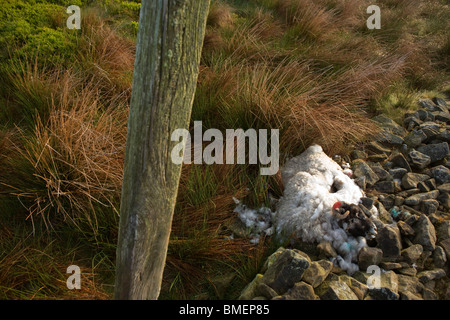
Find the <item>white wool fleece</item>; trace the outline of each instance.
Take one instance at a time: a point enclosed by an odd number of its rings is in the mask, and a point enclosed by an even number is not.
[[[360,249],[367,244],[362,236],[357,239],[349,235],[337,225],[337,221],[331,214],[332,207],[337,201],[357,204],[364,195],[363,191],[358,187],[350,177],[345,174],[339,165],[325,154],[320,146],[316,145],[310,147],[302,154],[289,160],[282,170],[282,179],[285,187],[284,194],[278,203],[275,219],[276,229],[279,235],[298,237],[307,242],[320,242],[325,240],[330,242],[339,255],[335,262],[350,274],[358,270],[358,266],[354,262]]]

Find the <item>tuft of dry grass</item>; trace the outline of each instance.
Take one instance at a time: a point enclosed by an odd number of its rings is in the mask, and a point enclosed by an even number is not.
[[[0,238],[1,242],[0,259],[0,299],[17,299],[30,300],[43,299],[50,300],[54,299],[81,300],[99,300],[110,299],[111,295],[105,291],[91,268],[81,265],[81,290],[69,290],[66,285],[67,276],[66,271],[67,267],[73,264],[73,251],[60,252],[54,240],[49,242],[44,237],[36,240],[29,235],[19,239],[18,235],[10,229],[0,225]]]
[[[92,82],[80,88],[76,76],[70,71],[66,71],[51,96],[51,104],[46,121],[37,115],[32,136],[22,133],[22,145],[16,144],[15,149],[28,163],[33,172],[33,176],[29,178],[30,185],[40,185],[42,189],[15,187],[14,195],[28,199],[31,204],[29,208],[30,218],[42,215],[46,221],[50,222],[50,212],[61,216],[55,219],[68,219],[76,225],[81,216],[87,220],[89,225],[95,233],[101,223],[95,215],[95,205],[114,207],[114,201],[120,196],[127,118],[127,110],[124,105],[110,100],[110,106],[102,104],[101,90]],[[59,76],[52,79],[61,79],[60,71]]]
[[[281,152],[289,154],[304,149],[312,143],[320,143],[326,151],[335,152],[343,151],[349,144],[365,139],[375,128],[364,111],[368,99],[376,97],[386,87],[400,77],[404,73],[405,57],[398,55],[393,55],[355,66],[337,74],[325,69],[316,70],[310,61],[299,62],[288,59],[281,61],[266,61],[238,69],[234,66],[226,65],[221,69],[215,71],[217,76],[200,77],[208,83],[199,85],[214,88],[214,93],[217,97],[212,100],[218,104],[214,110],[209,110],[208,116],[221,120],[211,125],[220,128],[224,126],[251,128],[267,128],[280,129]],[[215,77],[227,80],[225,85],[213,85],[219,80]],[[227,79],[227,73],[234,76]]]
[[[228,27],[233,25],[233,11],[234,11],[232,7],[226,3],[222,1],[214,1],[211,5],[207,20],[207,25],[213,27],[219,28],[223,28]]]
[[[278,0],[277,9],[280,16],[283,17],[285,24],[294,29],[298,37],[304,37],[308,39],[315,39],[319,40],[323,38],[324,35],[333,31],[335,27],[336,15],[336,11],[333,9],[328,9],[311,0]]]
[[[82,25],[83,35],[79,42],[80,49],[78,60],[79,67],[84,74],[86,78],[91,77],[103,91],[108,98],[119,96],[123,98],[123,102],[129,101],[131,93],[131,85],[136,47],[133,41],[121,36],[111,27],[107,24],[107,20],[101,17],[97,9],[90,9],[83,13]]]

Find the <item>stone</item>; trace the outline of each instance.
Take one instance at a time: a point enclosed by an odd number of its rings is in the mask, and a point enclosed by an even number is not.
[[[319,252],[319,256],[326,258],[333,258],[337,257],[337,253],[330,242],[326,241],[323,241],[317,245],[317,248]]]
[[[415,150],[413,150],[408,154],[409,156],[410,163],[412,167],[420,170],[426,168],[431,162],[431,158],[427,155]]]
[[[412,130],[417,127],[424,122],[422,120],[414,116],[409,116],[411,117],[406,117],[404,120],[404,125],[407,127],[408,131]]]
[[[270,265],[272,265],[286,249],[283,247],[281,247],[279,248],[267,258],[261,270],[261,273],[265,273]]]
[[[361,248],[358,254],[358,264],[361,270],[367,270],[368,267],[372,265],[378,265],[381,261],[383,256],[383,252],[381,249],[372,247],[365,247]]]
[[[378,219],[384,224],[389,224],[393,222],[393,220],[391,216],[384,206],[381,202],[382,201],[377,201],[375,204],[376,209],[377,207],[378,213]],[[378,225],[377,228],[379,227]]]
[[[419,296],[412,293],[408,291],[402,291],[400,295],[400,300],[423,300],[423,298],[419,297]]]
[[[432,290],[425,288],[424,289],[422,295],[423,296],[423,300],[437,300],[439,299],[436,293],[435,294]]]
[[[417,274],[417,270],[415,268],[411,267],[404,267],[406,268],[402,268],[398,270],[399,273],[405,275],[414,277],[412,276],[415,276]]]
[[[412,226],[417,222],[419,217],[421,214],[422,213],[418,212],[411,211],[413,214],[408,217],[405,221],[408,225]],[[412,208],[405,206],[404,205],[404,209],[410,211]]]
[[[362,205],[366,208],[370,210],[373,206],[375,201],[374,200],[374,199],[366,197],[362,197],[360,200]]]
[[[361,150],[353,150],[350,154],[352,160],[361,159],[363,160],[367,158],[367,153]]]
[[[390,288],[394,292],[398,292],[398,278],[396,273],[392,271],[382,271],[379,275],[379,283],[376,281],[371,282],[376,274],[374,274],[358,271],[353,275],[353,278],[363,283],[369,284],[368,285],[369,290],[371,287],[376,288],[383,288],[381,287]]]
[[[389,173],[385,170],[383,168],[379,163],[372,163],[374,164],[369,164],[370,167],[378,177],[380,181],[381,180],[385,180],[389,181],[393,179],[392,178]]]
[[[402,264],[395,262],[381,262],[380,265],[381,268],[385,270],[394,270],[402,268]]]
[[[381,194],[379,195],[378,196],[378,201],[383,205],[386,210],[390,210],[395,204],[395,195],[390,194],[384,195],[386,194]]]
[[[424,284],[424,289],[435,290],[436,286],[436,280],[431,280],[429,281],[425,283]]]
[[[412,171],[410,166],[408,162],[405,157],[401,153],[397,153],[397,154],[392,156],[390,160],[395,166],[406,169],[409,173],[410,172]]]
[[[413,240],[413,243],[422,245],[424,250],[431,251],[435,249],[436,244],[436,240],[437,240],[434,226],[426,215],[422,214],[414,225],[413,227],[415,231],[415,236]]]
[[[398,220],[397,225],[400,231],[401,235],[406,236],[413,236],[415,232],[413,228],[410,225],[403,221],[399,221]]]
[[[278,293],[270,287],[264,283],[259,283],[257,287],[257,292],[258,296],[262,296],[270,300],[279,295],[278,294]]]
[[[387,271],[380,274],[380,282],[378,288],[369,288],[368,295],[368,300],[399,300],[398,287],[398,276],[395,272],[391,271]]]
[[[441,131],[440,131],[438,135],[435,137],[438,139],[445,142],[449,143],[450,141],[450,130],[446,129]]]
[[[374,189],[381,193],[394,193],[395,191],[396,190],[394,181],[379,181],[374,184]]]
[[[445,111],[446,109],[448,113],[448,106],[445,100],[439,97],[433,97],[432,100],[435,105],[440,107],[444,108]]]
[[[445,251],[447,260],[450,260],[450,238],[440,241],[440,245],[444,250]]]
[[[427,135],[420,129],[414,129],[404,138],[404,142],[408,147],[413,148],[414,148],[420,145],[424,141],[427,139]]]
[[[333,263],[329,261],[325,260],[323,260],[316,262],[317,261],[312,262],[309,268],[304,272],[303,277],[303,281],[309,284],[314,288],[318,287],[326,278],[331,271],[333,267]]]
[[[437,191],[438,190],[442,193],[450,193],[450,183],[445,183],[437,187]]]
[[[423,120],[423,116],[421,114],[427,111],[421,110],[423,109],[419,109],[414,112],[406,112],[404,115],[404,117],[405,119],[411,117],[415,117],[421,119],[419,120]]]
[[[421,211],[428,216],[432,214],[436,213],[439,206],[439,202],[437,200],[431,199],[426,199],[428,200],[423,200],[421,203]]]
[[[293,287],[289,290],[286,296],[287,301],[288,300],[317,300],[318,298],[316,295],[312,286],[302,281],[302,282],[295,283]]]
[[[440,131],[440,125],[434,122],[425,122],[421,124],[420,124],[419,128],[427,135],[427,139],[428,141],[436,138]]]
[[[423,201],[429,199],[435,199],[439,196],[439,192],[438,190],[434,190],[429,192],[423,193],[419,193],[411,196],[405,199],[404,204],[408,206],[414,206],[418,205]]]
[[[419,119],[423,121],[434,121],[434,115],[429,111],[424,110],[422,109],[418,109],[417,112]]]
[[[436,231],[437,239],[440,241],[450,238],[450,221],[446,220],[448,221],[443,221],[439,226]]]
[[[420,191],[423,192],[429,192],[435,190],[436,190],[436,183],[434,178],[430,178],[432,179],[427,179],[429,180],[419,182],[417,186]]]
[[[435,117],[433,113],[428,111],[427,110],[427,115],[424,121],[425,122],[435,122]]]
[[[425,184],[425,181],[421,181],[417,184],[417,188],[421,191],[419,192],[423,193],[432,191],[432,189],[428,188],[430,187],[426,185],[428,184]]]
[[[365,190],[367,186],[366,179],[365,175],[354,179],[355,184],[356,184],[363,190]]]
[[[365,161],[360,159],[358,159],[353,161],[352,165],[353,169],[353,175],[357,178],[361,177],[365,177],[365,181],[367,185],[371,186],[375,184],[379,179],[377,175],[375,173]]]
[[[394,181],[394,185],[395,193],[398,193],[402,191],[401,182],[400,180],[394,180],[393,183]]]
[[[367,143],[366,147],[370,153],[378,155],[381,154],[389,155],[391,153],[391,149],[390,149],[375,141],[369,141],[371,142]]]
[[[407,189],[411,189],[416,188],[419,182],[424,181],[430,179],[429,175],[410,172],[409,172],[402,176],[402,184],[403,188]]]
[[[432,100],[428,99],[419,99],[419,105],[421,106],[428,111],[432,111],[431,112],[439,110],[435,104],[434,104]]]
[[[432,253],[432,251],[427,251],[424,247],[424,251],[419,259],[416,261],[415,266],[418,270],[422,270],[428,268],[428,266],[432,261],[431,257]]]
[[[445,271],[441,268],[435,268],[437,269],[430,270],[426,270],[421,272],[417,274],[417,277],[421,283],[425,283],[429,281],[436,280],[446,276],[446,275]]]
[[[433,225],[437,225],[440,221],[441,218],[444,213],[438,210],[436,213],[434,213],[427,215],[430,220],[430,221]]]
[[[263,282],[263,275],[261,274],[257,274],[253,280],[245,287],[241,293],[241,294],[238,299],[241,300],[250,300],[257,296],[258,296],[258,285]]]
[[[345,282],[355,294],[358,298],[359,300],[363,300],[368,290],[368,286],[367,285],[362,283],[354,278],[347,275],[341,275],[340,277],[339,275],[339,280]]]
[[[383,258],[388,261],[395,261],[400,255],[402,248],[400,232],[397,226],[392,224],[393,225],[386,225],[380,230],[379,230],[376,238],[377,242],[377,247],[382,250],[383,254]]]
[[[222,300],[225,295],[226,291],[230,288],[232,282],[236,276],[236,274],[231,272],[232,273],[227,273],[215,277],[210,280],[216,292],[218,298]]]
[[[297,250],[285,249],[277,258],[273,263],[268,266],[263,278],[264,283],[268,285],[278,293],[283,294],[284,293],[302,279],[303,274],[310,265],[309,258],[304,257],[306,254],[302,253]]]
[[[397,206],[401,206],[404,202],[404,198],[400,196],[396,195],[395,198],[394,205]]]
[[[450,169],[442,165],[440,165],[430,169],[432,175],[436,181],[437,185],[441,185],[443,184],[450,183]]]
[[[389,173],[393,178],[394,179],[402,179],[402,178],[408,171],[404,168],[392,168],[394,169],[389,169]]]
[[[446,109],[448,113],[448,105],[444,99],[439,97],[433,97],[432,100],[435,105]]]
[[[433,112],[433,114],[435,118],[436,121],[441,121],[446,123],[450,123],[450,114],[447,112],[435,111],[437,112]]]
[[[433,251],[432,256],[434,265],[438,268],[443,268],[445,265],[447,261],[446,254],[444,250],[441,246],[436,246],[436,249]]]
[[[391,132],[399,136],[404,137],[407,133],[405,129],[394,121],[386,116],[382,115],[379,115],[372,118],[372,120],[376,122],[382,127]]]
[[[417,150],[418,151],[430,157],[432,163],[442,160],[449,154],[449,147],[447,142],[441,142],[443,143],[430,144],[423,146],[418,147]]]
[[[426,186],[430,188],[430,191],[435,190],[437,189],[436,182],[437,181],[433,178],[429,179],[425,181]]]
[[[358,298],[348,285],[343,281],[340,280],[336,281],[330,281],[325,282],[320,286],[316,290],[316,294],[318,294],[321,300],[358,300]]]
[[[376,140],[382,143],[391,145],[395,146],[399,146],[402,145],[404,141],[402,137],[395,134],[387,130],[383,130],[377,135]]]
[[[407,197],[420,193],[420,189],[416,188],[414,188],[412,189],[403,190],[403,191],[397,193],[398,196]]]
[[[381,154],[372,154],[368,156],[367,160],[373,162],[382,162],[388,159],[388,155],[384,153],[379,153]]]
[[[423,249],[422,245],[418,244],[415,244],[401,251],[401,255],[404,260],[405,261],[410,264],[412,264],[416,262],[422,254],[423,253]]]
[[[403,275],[397,275],[398,277],[398,289],[399,293],[407,291],[417,294],[423,291],[424,286],[423,285],[416,277],[414,277]]]
[[[400,297],[398,293],[395,293],[385,288],[380,288],[382,289],[370,289],[367,295],[364,300],[399,300]]]
[[[444,192],[446,193],[441,193],[437,198],[437,199],[442,205],[446,210],[450,210],[450,197],[449,193],[448,193]]]

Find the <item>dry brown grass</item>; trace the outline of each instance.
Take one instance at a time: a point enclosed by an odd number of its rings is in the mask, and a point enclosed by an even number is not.
[[[90,267],[81,266],[81,290],[68,290],[66,284],[67,277],[66,270],[68,266],[73,264],[73,251],[61,252],[54,240],[49,242],[44,238],[34,239],[31,234],[20,239],[11,229],[0,225],[0,239],[1,243],[0,260],[0,299],[22,299],[26,300],[43,299],[96,300],[110,299],[111,295],[107,293],[99,282],[96,275]]]
[[[102,90],[109,94],[108,98],[122,96],[126,102],[130,98],[131,92],[131,85],[135,54],[136,47],[134,42],[121,36],[107,24],[105,19],[101,18],[97,10],[87,10],[83,15],[82,23],[82,28],[84,35],[80,43],[80,52],[78,58],[82,72],[86,75],[90,75]]]
[[[290,153],[294,150],[304,149],[312,143],[320,143],[326,151],[335,152],[342,151],[350,144],[363,139],[375,129],[364,110],[367,100],[375,96],[389,84],[401,76],[404,66],[404,58],[400,56],[393,56],[383,59],[378,59],[371,63],[361,64],[338,75],[330,73],[325,69],[320,73],[316,72],[309,61],[299,62],[286,60],[282,62],[265,62],[237,70],[233,68],[222,70],[220,74],[234,73],[235,77],[227,82],[227,86],[221,88],[224,98],[220,100],[224,106],[216,111],[220,113],[236,112],[236,117],[240,116],[238,108],[243,108],[252,115],[247,117],[251,124],[268,128],[280,129],[282,152]]]
[[[229,5],[222,1],[214,1],[211,5],[207,20],[207,24],[208,26],[221,28],[228,27],[233,25],[233,13],[234,9]]]
[[[336,13],[336,20],[335,22],[337,27],[345,29],[351,29],[360,28],[365,23],[367,16],[365,13],[367,8],[371,3],[366,0],[330,0],[326,1],[327,6],[331,4],[334,8]]]
[[[30,199],[32,204],[29,210],[31,218],[41,215],[49,222],[49,212],[60,214],[60,219],[68,219],[75,224],[80,215],[84,215],[92,229],[96,230],[101,222],[96,219],[94,205],[113,206],[114,199],[119,198],[122,174],[127,117],[127,108],[113,100],[108,106],[102,103],[101,92],[95,83],[88,83],[80,89],[76,75],[67,70],[62,77],[54,77],[60,81],[51,96],[52,103],[46,121],[37,116],[32,136],[22,134],[23,146],[17,144],[15,148],[34,170],[33,177],[29,177],[30,181],[34,180],[34,184],[42,185],[42,190],[36,191],[16,188],[15,194]]]
[[[295,27],[299,36],[315,39],[320,39],[325,35],[330,33],[335,29],[336,13],[335,9],[330,9],[330,10],[311,0],[280,0],[277,5],[277,9],[281,17],[283,17],[285,24],[291,27]]]

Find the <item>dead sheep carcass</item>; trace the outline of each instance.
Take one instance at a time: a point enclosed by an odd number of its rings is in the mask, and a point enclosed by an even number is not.
[[[296,237],[306,242],[317,242],[326,241],[330,242],[339,255],[336,259],[337,265],[351,273],[358,270],[358,266],[354,263],[361,248],[367,245],[365,236],[371,233],[370,218],[366,221],[360,212],[350,215],[350,209],[348,214],[344,211],[345,217],[338,217],[333,212],[333,206],[337,203],[353,205],[357,206],[364,193],[344,171],[339,165],[325,154],[320,146],[315,145],[310,147],[300,155],[289,160],[282,169],[282,178],[285,188],[283,196],[278,203],[275,218],[275,224],[278,235],[285,237]]]

